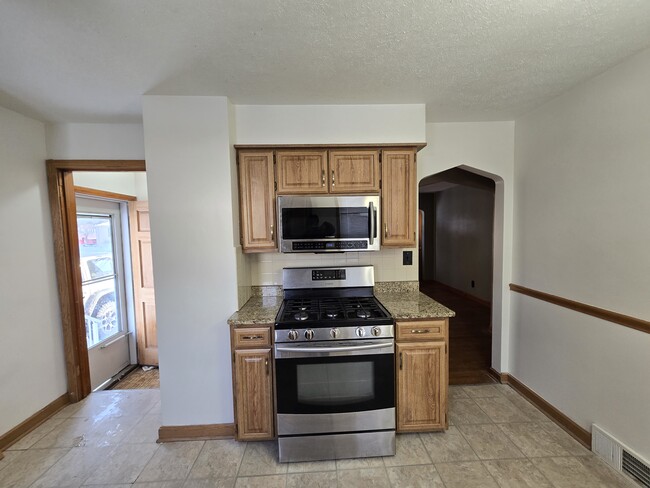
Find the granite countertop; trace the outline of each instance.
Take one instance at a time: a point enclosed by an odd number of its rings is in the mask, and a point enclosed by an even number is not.
[[[378,283],[375,289],[375,295],[393,316],[396,320],[411,319],[442,318],[454,317],[456,313],[417,290],[417,282],[395,282],[393,283]],[[262,293],[258,290],[255,296],[251,297],[241,309],[233,314],[227,321],[231,326],[273,324],[277,313],[282,303],[283,297],[275,290],[270,289]],[[259,296],[266,293],[273,293],[269,296]]]

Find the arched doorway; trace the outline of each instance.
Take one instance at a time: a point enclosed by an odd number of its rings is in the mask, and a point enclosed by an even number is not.
[[[501,193],[502,203],[502,181],[498,176],[481,174],[477,169],[458,166],[423,178],[419,184],[420,231],[419,254],[421,291],[456,311],[456,317],[450,323],[450,384],[472,384],[494,382],[493,353],[495,345],[500,345],[500,339],[493,340],[492,327],[494,317],[500,317],[500,310],[493,310],[493,302],[500,309],[500,303],[494,299],[500,295],[501,273],[494,274],[502,254],[503,230],[496,213],[503,212],[502,204],[497,206],[497,194]]]

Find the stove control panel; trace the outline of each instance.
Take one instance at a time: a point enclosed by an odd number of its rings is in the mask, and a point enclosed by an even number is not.
[[[299,329],[275,329],[275,343],[325,341],[376,338],[394,338],[394,325],[380,325],[375,326],[323,327],[318,327]]]
[[[322,269],[320,270],[312,270],[312,281],[338,280],[346,280],[346,269]]]

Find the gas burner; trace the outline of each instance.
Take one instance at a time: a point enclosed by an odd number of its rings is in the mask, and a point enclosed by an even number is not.
[[[305,311],[306,309],[307,308],[303,308],[302,310],[294,315],[295,320],[302,321],[306,320],[309,318],[309,314]]]
[[[327,311],[325,314],[327,318],[333,319],[334,318],[338,317],[339,313],[338,311]]]
[[[356,312],[356,316],[359,318],[367,318],[371,317],[371,313],[363,309],[358,309]]]

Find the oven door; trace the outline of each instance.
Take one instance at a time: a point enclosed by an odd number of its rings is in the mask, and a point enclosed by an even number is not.
[[[276,344],[277,427],[279,436],[287,435],[384,430],[395,429],[394,352],[394,342],[390,340],[355,340],[300,344]]]

